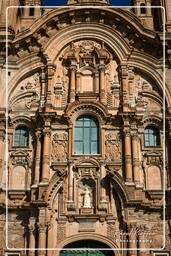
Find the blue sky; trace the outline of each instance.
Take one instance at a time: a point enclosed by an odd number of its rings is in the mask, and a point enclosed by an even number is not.
[[[67,0],[44,0],[44,5],[49,6],[58,6],[66,4]],[[131,0],[110,0],[110,2],[112,5],[119,6],[126,6],[130,5]]]

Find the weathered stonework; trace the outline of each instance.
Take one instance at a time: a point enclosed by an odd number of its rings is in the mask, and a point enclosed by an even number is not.
[[[6,105],[5,72],[5,10],[8,1],[1,0],[0,5],[0,156],[0,255],[13,252],[22,256],[63,256],[67,247],[80,249],[79,255],[84,255],[80,248],[91,248],[92,255],[121,256],[169,256],[171,252],[171,205],[170,200],[171,178],[171,81],[171,18],[169,0],[162,1],[158,0],[157,4],[166,7],[166,87],[163,82],[163,44],[162,9],[157,12],[151,8],[144,10],[144,6],[154,6],[154,0],[134,0],[135,10],[103,7],[110,2],[106,0],[68,0],[68,8],[45,9],[43,14],[40,8],[42,4],[40,0],[25,0],[23,4],[30,7],[20,12],[18,7],[9,9],[8,48],[8,106]],[[163,218],[164,189],[166,189],[166,218],[165,222],[166,234],[166,243],[163,249]],[[146,128],[150,127],[156,128],[152,138],[157,138],[153,145],[148,145],[150,136]],[[164,106],[166,117],[166,138],[164,139],[163,125],[164,121]],[[20,1],[10,0],[9,5],[20,5]],[[5,226],[5,207],[8,207],[7,224]],[[5,151],[8,143],[8,161],[6,162]],[[71,250],[71,256],[77,255],[77,251]],[[101,247],[100,251],[94,252],[94,247]],[[6,184],[8,188],[7,195],[7,202],[5,196]],[[27,126],[29,136],[23,132]],[[166,139],[166,150],[164,153],[164,143]],[[6,235],[7,231],[8,245],[5,241]],[[32,10],[31,5],[39,6]],[[163,101],[165,89],[165,107]],[[164,163],[166,167],[166,176],[164,181],[165,172]],[[5,110],[6,106],[8,113],[8,118]],[[8,180],[6,180],[6,170],[8,175]],[[105,252],[105,248],[112,249]],[[91,127],[87,126],[90,120]],[[84,120],[79,122],[81,116]]]

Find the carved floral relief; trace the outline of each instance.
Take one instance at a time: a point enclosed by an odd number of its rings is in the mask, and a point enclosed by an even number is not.
[[[108,132],[105,137],[105,156],[108,161],[116,161],[121,160],[121,145],[120,143],[118,134],[113,132]]]
[[[60,133],[56,133],[53,135],[52,148],[52,161],[57,162],[63,162],[67,160],[67,153],[68,149],[67,151],[68,141],[68,134],[65,132],[58,132]]]

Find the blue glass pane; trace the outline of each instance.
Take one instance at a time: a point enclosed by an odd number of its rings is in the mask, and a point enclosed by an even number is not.
[[[95,120],[91,120],[91,127],[97,127],[97,124]]]
[[[90,154],[91,153],[90,150],[90,145],[89,140],[88,142],[84,142],[84,154]]]
[[[98,154],[98,146],[97,142],[91,142],[91,154]]]
[[[83,138],[83,128],[75,128],[75,139],[77,140],[81,140],[82,142]]]
[[[78,127],[83,126],[83,120],[77,120],[76,125],[77,127],[80,126]]]
[[[97,140],[98,138],[98,132],[97,128],[91,128],[91,139],[93,140]]]
[[[84,121],[84,127],[90,127],[90,120],[86,120],[88,121]]]
[[[88,143],[90,140],[90,128],[84,128],[84,142]]]
[[[83,143],[81,142],[75,142],[75,153],[78,154],[83,154]]]

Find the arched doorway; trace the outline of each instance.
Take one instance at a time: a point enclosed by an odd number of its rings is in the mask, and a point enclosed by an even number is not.
[[[69,244],[63,248],[64,249],[60,252],[60,256],[115,256],[112,250],[104,250],[106,249],[110,249],[110,247],[103,243],[97,241],[91,240],[81,240]],[[95,248],[99,250],[94,250]],[[70,250],[65,250],[65,249],[69,249]],[[87,250],[84,249],[89,249]]]

